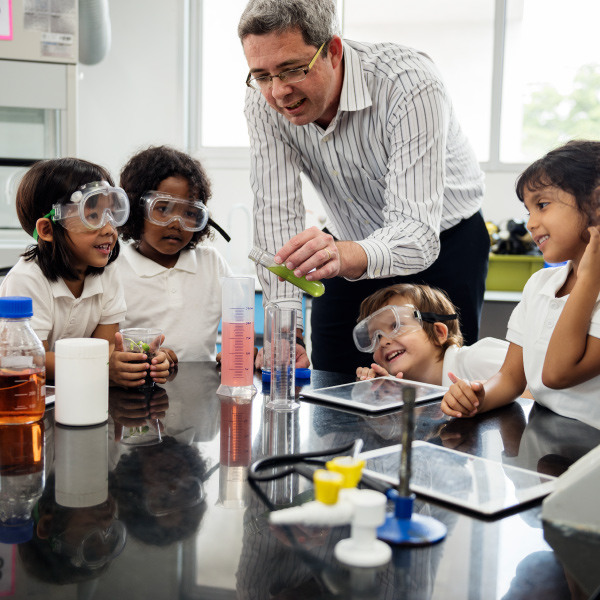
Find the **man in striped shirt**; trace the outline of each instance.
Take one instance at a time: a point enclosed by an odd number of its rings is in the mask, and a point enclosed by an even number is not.
[[[473,152],[458,123],[446,89],[432,60],[413,49],[390,43],[368,44],[343,40],[338,36],[333,0],[250,0],[237,27],[249,68],[245,110],[251,143],[251,184],[254,195],[255,244],[275,253],[277,261],[310,280],[325,279],[326,293],[312,302],[312,357],[314,368],[351,373],[366,360],[353,346],[351,334],[362,300],[379,288],[407,280],[444,289],[459,310],[462,330],[467,344],[477,341],[490,241],[480,212],[484,178]],[[327,229],[306,228],[300,173],[304,173],[315,187],[328,217]],[[258,270],[266,300],[300,309],[299,290]]]

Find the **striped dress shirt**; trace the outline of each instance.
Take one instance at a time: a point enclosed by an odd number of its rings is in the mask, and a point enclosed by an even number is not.
[[[337,239],[357,241],[366,252],[368,265],[363,278],[381,278],[418,273],[433,263],[439,254],[439,234],[480,210],[484,190],[483,175],[469,143],[458,123],[441,76],[429,58],[413,49],[390,43],[367,44],[345,40],[343,44],[344,76],[337,114],[325,130],[313,123],[303,126],[294,125],[270,107],[259,91],[247,89],[245,113],[249,129],[251,153],[251,185],[254,196],[255,244],[274,253],[292,237],[305,229],[305,210],[302,198],[300,173],[304,173],[315,187],[328,218],[327,227]],[[257,271],[267,300],[300,309],[299,291],[262,268]]]

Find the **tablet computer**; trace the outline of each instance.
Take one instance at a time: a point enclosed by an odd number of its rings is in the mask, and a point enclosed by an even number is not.
[[[386,411],[401,408],[403,404],[402,395],[405,388],[410,387],[415,389],[416,397],[415,402],[420,403],[441,398],[449,388],[389,376],[317,389],[303,388],[299,398],[313,399],[369,412]]]
[[[46,406],[48,406],[54,404],[55,400],[55,386],[52,386],[46,385],[46,393],[45,402]]]
[[[435,499],[488,516],[515,508],[548,495],[556,486],[556,477],[475,456],[422,441],[413,441],[412,449],[410,489],[416,494]],[[366,461],[364,472],[370,476],[395,486],[399,484],[400,457],[401,444],[364,452],[358,456]]]

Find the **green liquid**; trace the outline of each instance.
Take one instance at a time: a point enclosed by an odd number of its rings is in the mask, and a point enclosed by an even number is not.
[[[319,281],[307,281],[304,276],[300,278],[294,275],[293,272],[283,265],[278,265],[280,266],[267,267],[270,271],[303,290],[313,297],[318,297],[324,294],[325,288],[323,283]]]

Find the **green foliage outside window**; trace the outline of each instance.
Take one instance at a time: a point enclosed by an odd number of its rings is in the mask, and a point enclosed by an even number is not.
[[[588,64],[582,66],[575,75],[571,92],[567,94],[561,94],[554,85],[544,84],[538,87],[531,95],[530,101],[524,105],[522,151],[527,160],[535,160],[551,149],[572,139],[591,139],[600,140],[600,64]]]

